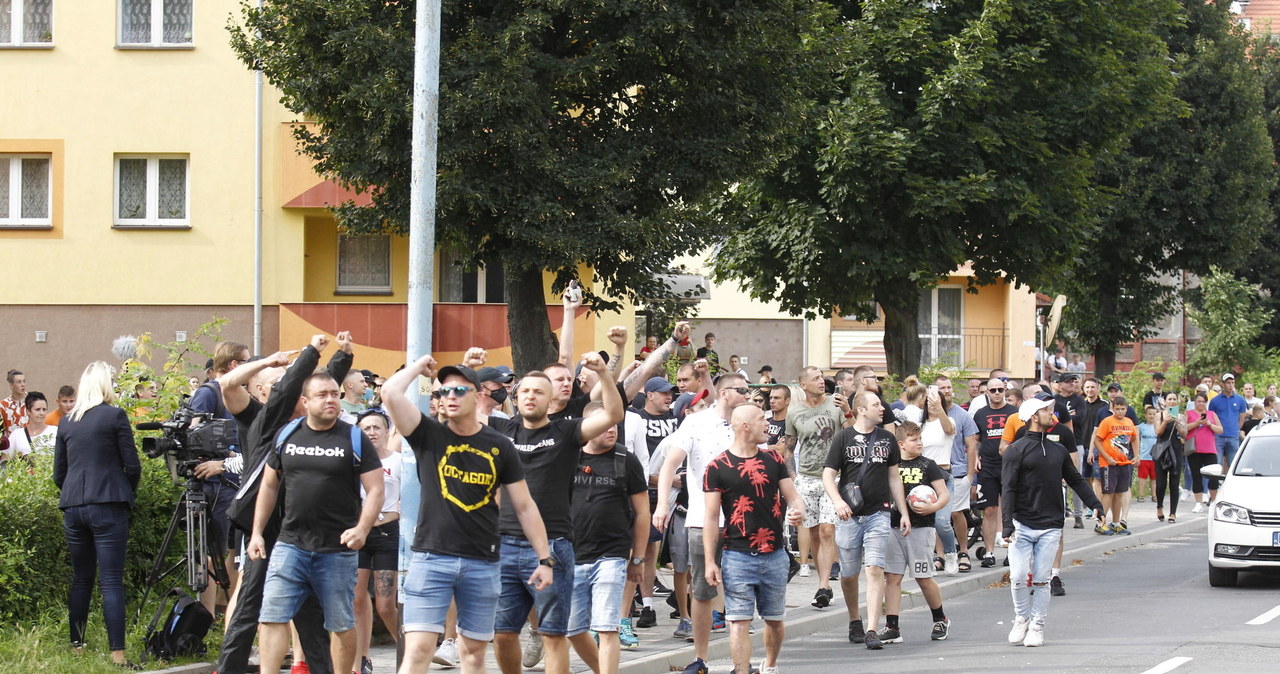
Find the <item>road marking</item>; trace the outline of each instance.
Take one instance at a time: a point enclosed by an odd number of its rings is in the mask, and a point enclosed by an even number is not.
[[[1143,674],[1165,674],[1194,659],[1190,657],[1175,657],[1161,663],[1150,669],[1146,670]]]
[[[1247,622],[1246,625],[1263,625],[1271,621],[1280,616],[1280,605],[1270,610]]]

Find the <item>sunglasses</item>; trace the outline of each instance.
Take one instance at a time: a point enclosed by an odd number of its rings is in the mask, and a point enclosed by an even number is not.
[[[448,396],[461,397],[473,390],[473,387],[462,385],[446,386],[432,392],[432,397],[439,399]]]
[[[751,388],[746,386],[736,387],[729,389],[735,391],[741,395],[747,395],[751,393]]]
[[[1006,391],[1006,389],[1004,388],[989,388],[987,389],[988,393],[1002,393]]]

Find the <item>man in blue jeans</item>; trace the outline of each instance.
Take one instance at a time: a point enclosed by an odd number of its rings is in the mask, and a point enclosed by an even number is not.
[[[1222,426],[1222,432],[1216,435],[1216,445],[1220,460],[1225,466],[1229,466],[1239,446],[1242,435],[1241,428],[1248,411],[1248,404],[1245,398],[1236,393],[1236,376],[1229,372],[1222,375],[1221,379],[1223,392],[1209,400],[1208,409],[1216,414]]]
[[[1003,537],[1010,542],[1009,553],[1011,588],[1016,616],[1007,641],[1035,648],[1044,644],[1044,626],[1051,594],[1048,590],[1051,569],[1061,538],[1065,512],[1060,484],[1064,481],[1095,514],[1099,525],[1103,523],[1102,505],[1085,479],[1080,476],[1067,449],[1046,437],[1046,432],[1056,424],[1053,399],[1030,398],[1021,404],[1017,415],[1027,424],[1028,432],[1005,449],[1002,464]],[[1032,593],[1032,586],[1040,591]]]
[[[705,509],[703,546],[706,561],[705,580],[711,586],[724,585],[726,619],[730,624],[731,651],[735,674],[749,674],[751,649],[750,624],[757,611],[765,623],[765,656],[759,674],[777,674],[777,659],[784,637],[787,575],[790,561],[786,551],[781,498],[787,500],[786,522],[796,527],[803,521],[805,504],[794,485],[784,459],[772,450],[759,451],[758,445],[766,441],[768,424],[761,409],[750,404],[734,408],[730,422],[734,438],[731,446],[708,465],[704,474],[704,495]],[[723,531],[724,547],[720,564],[716,563],[717,532],[722,513],[725,524]]]

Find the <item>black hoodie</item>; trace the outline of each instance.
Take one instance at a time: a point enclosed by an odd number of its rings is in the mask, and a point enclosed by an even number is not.
[[[1065,512],[1061,489],[1063,479],[1078,494],[1085,505],[1094,510],[1101,510],[1102,506],[1091,488],[1076,469],[1068,451],[1060,444],[1046,439],[1043,432],[1030,432],[1007,447],[1003,456],[1002,471],[1003,490],[1001,499],[1003,519],[1003,535],[1007,539],[1013,535],[1015,518],[1022,526],[1037,530],[1063,527]]]

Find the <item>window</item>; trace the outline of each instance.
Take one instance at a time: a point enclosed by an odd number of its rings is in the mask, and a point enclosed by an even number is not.
[[[189,227],[189,193],[188,158],[184,156],[149,156],[124,155],[116,157],[115,178],[115,226],[134,226]]]
[[[337,294],[388,294],[392,293],[391,282],[391,235],[349,235],[339,234],[338,246]]]
[[[0,0],[0,45],[9,46],[51,46],[53,41],[52,4],[53,0]]]
[[[491,267],[481,267],[471,270],[464,270],[460,262],[461,256],[451,252],[441,251],[438,260],[440,282],[439,289],[439,301],[444,302],[471,303],[505,303],[504,280],[504,273],[501,264],[495,264]]]
[[[51,156],[47,154],[0,154],[0,226],[24,226],[47,227],[52,225],[51,212]]]
[[[193,0],[119,0],[119,44],[134,46],[190,46],[193,41]]]
[[[964,348],[962,330],[962,305],[963,289],[956,287],[939,287],[931,289],[921,289],[918,310],[918,333],[921,340],[921,364],[926,365],[942,362],[960,367],[964,361]]]

